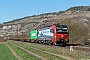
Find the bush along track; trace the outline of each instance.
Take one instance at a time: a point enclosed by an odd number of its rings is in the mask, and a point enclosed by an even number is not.
[[[36,48],[43,51],[43,52],[47,51],[47,53],[50,52],[52,53],[50,54],[54,53],[60,55],[68,56],[71,57],[76,60],[81,59],[90,59],[90,57],[88,56],[83,55],[75,51],[70,51],[67,49],[60,47],[52,46],[39,44],[31,43],[23,42],[19,42],[11,41],[12,43],[17,45],[25,48],[29,50],[33,50],[32,51],[34,50],[35,52]],[[24,46],[22,46],[22,45],[23,45]],[[41,45],[42,45],[42,46],[41,47]],[[31,48],[30,49],[30,47],[31,47]],[[41,52],[41,51],[40,50],[40,52]],[[36,53],[37,53],[37,52],[36,51]]]

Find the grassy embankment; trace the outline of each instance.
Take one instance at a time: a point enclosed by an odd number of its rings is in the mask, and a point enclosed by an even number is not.
[[[28,50],[38,54],[44,57],[49,59],[54,60],[54,58],[57,58],[58,59],[59,58],[49,54],[46,54],[45,52],[42,52],[42,51],[48,51],[48,52],[51,52],[57,54],[68,56],[74,58],[74,59],[90,59],[90,57],[85,55],[84,55],[75,51],[70,51],[68,49],[59,48],[59,47],[57,48],[56,47],[52,47],[52,46],[45,46],[45,45],[43,45],[42,44],[40,45],[40,44],[31,44],[31,43],[27,43],[27,42],[14,42],[14,41],[11,41],[14,44],[18,45]],[[39,50],[36,50],[36,49],[39,49]],[[32,47],[34,47],[32,48]],[[37,48],[35,49],[35,48]],[[41,45],[42,45],[42,46]]]
[[[49,60],[66,60],[62,58],[57,56],[46,53],[42,51],[31,48],[29,48],[31,47],[27,45],[27,42],[26,44],[22,42],[21,43],[19,42],[14,43],[16,42],[11,42],[22,47],[26,49],[39,55]],[[24,44],[24,45],[23,46],[23,44]]]

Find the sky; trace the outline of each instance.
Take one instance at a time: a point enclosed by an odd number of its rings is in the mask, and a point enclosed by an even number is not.
[[[36,15],[44,13],[55,12],[57,12],[69,9],[70,7],[79,6],[90,6],[90,0],[0,0],[0,23],[11,21],[15,19],[22,18],[28,16]]]

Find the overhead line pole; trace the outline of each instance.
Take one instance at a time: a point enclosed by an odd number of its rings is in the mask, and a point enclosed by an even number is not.
[[[17,25],[17,41],[18,39],[18,23]]]

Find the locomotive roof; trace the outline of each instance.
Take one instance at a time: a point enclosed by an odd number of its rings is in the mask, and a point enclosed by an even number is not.
[[[51,29],[53,28],[47,27],[40,29],[37,31],[44,30]]]
[[[63,25],[59,24],[54,24],[52,25],[46,26],[44,27],[49,27],[54,25],[58,27],[58,26],[61,27],[66,27],[68,26],[61,24]]]
[[[52,25],[46,26],[41,29],[38,30],[40,30],[51,29],[53,29],[49,27],[55,25],[56,27],[67,28],[67,26],[65,25],[58,24],[54,24]]]

